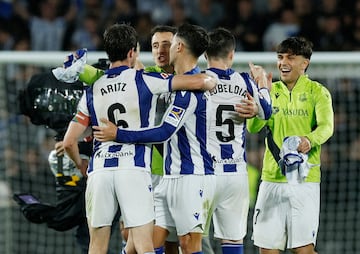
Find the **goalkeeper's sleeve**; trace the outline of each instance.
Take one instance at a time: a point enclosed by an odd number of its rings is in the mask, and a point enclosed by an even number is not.
[[[105,72],[103,70],[99,69],[96,68],[90,65],[86,64],[84,67],[83,71],[81,72],[79,76],[79,80],[87,85],[91,85],[95,83],[95,81],[99,79],[100,77],[104,75]]]

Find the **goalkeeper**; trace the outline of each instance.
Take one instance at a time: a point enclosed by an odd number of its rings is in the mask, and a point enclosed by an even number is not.
[[[328,90],[321,84],[310,79],[305,73],[309,65],[312,52],[312,42],[300,37],[291,37],[281,42],[277,48],[277,65],[279,72],[280,80],[273,83],[270,92],[273,108],[273,114],[269,120],[262,120],[257,117],[247,120],[247,129],[252,133],[259,132],[264,126],[267,130],[266,148],[264,156],[261,182],[255,208],[253,223],[253,234],[254,244],[259,247],[261,254],[276,254],[285,249],[289,249],[294,253],[311,254],[315,253],[315,247],[319,223],[320,203],[320,160],[321,146],[332,136],[334,127],[334,116],[331,96]],[[307,161],[300,161],[290,165],[283,147],[284,139],[290,136],[295,136],[299,142],[296,144],[298,155],[306,155]],[[280,170],[278,163],[282,159],[285,171]],[[313,164],[313,168],[308,168],[309,163]],[[282,148],[282,158],[278,155]]]

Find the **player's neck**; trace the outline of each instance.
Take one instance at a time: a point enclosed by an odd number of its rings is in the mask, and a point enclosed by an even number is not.
[[[192,59],[187,58],[180,61],[178,61],[175,66],[174,71],[175,69],[176,74],[183,74],[187,72],[192,70],[193,69],[197,66],[197,59],[191,58]]]
[[[174,67],[171,65],[167,65],[161,68],[167,73],[172,74],[174,73]]]
[[[119,61],[111,62],[110,67],[110,68],[114,68],[122,66],[127,66],[131,68],[132,67],[130,61],[125,60],[123,61]]]
[[[210,68],[214,68],[224,70],[230,69],[229,68],[232,66],[230,65],[225,61],[221,59],[214,60],[212,59],[210,60],[209,58],[208,63],[208,67]]]

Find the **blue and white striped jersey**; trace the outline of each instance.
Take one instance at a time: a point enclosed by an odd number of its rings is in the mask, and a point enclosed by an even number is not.
[[[154,126],[157,94],[163,93],[171,91],[171,86],[172,76],[160,73],[146,73],[129,68],[125,66],[109,69],[102,77],[95,82],[93,86],[87,88],[79,103],[78,110],[78,121],[80,116],[85,117],[89,117],[88,126],[97,125],[101,126],[100,118],[105,118],[116,124],[118,127],[135,129]],[[148,171],[150,172],[151,160],[151,145],[137,144],[120,144],[116,142],[101,142],[94,140],[94,151],[89,165],[88,174],[94,170],[111,169],[130,169],[135,168]]]
[[[253,97],[259,108],[259,116],[263,119],[268,119],[271,115],[271,102],[268,89],[259,89],[255,83],[247,73],[238,73],[231,69],[223,70],[214,68],[210,68],[205,71],[210,75],[218,78],[218,82],[215,88],[210,92],[211,98],[208,102],[212,104],[212,110],[208,112],[208,120],[210,124],[210,129],[208,133],[208,150],[213,158],[215,173],[217,175],[228,174],[230,173],[235,174],[246,170],[245,138],[246,132],[246,122],[244,118],[239,117],[235,110],[235,104],[241,103],[241,100],[247,98],[245,93],[249,92]]]
[[[206,146],[207,134],[209,126],[206,114],[209,105],[207,102],[209,98],[204,92],[198,91],[178,91],[171,94],[171,104],[168,108],[164,116],[162,124],[154,128],[148,128],[140,130],[132,130],[118,129],[116,141],[123,143],[157,143],[165,141],[164,148],[164,177],[177,177],[183,175],[193,174],[200,175],[214,174],[213,166],[211,157]],[[192,74],[199,73],[200,69],[197,67],[184,74]]]

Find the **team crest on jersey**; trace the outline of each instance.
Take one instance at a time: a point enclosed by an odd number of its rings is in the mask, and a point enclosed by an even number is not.
[[[174,105],[168,114],[165,120],[168,123],[176,127],[178,125],[182,118],[184,114],[185,110],[179,107],[175,106]]]
[[[167,79],[169,76],[169,74],[165,73],[160,73],[160,75],[163,79]]]
[[[306,93],[304,93],[300,95],[299,98],[300,101],[303,102],[307,100]]]

